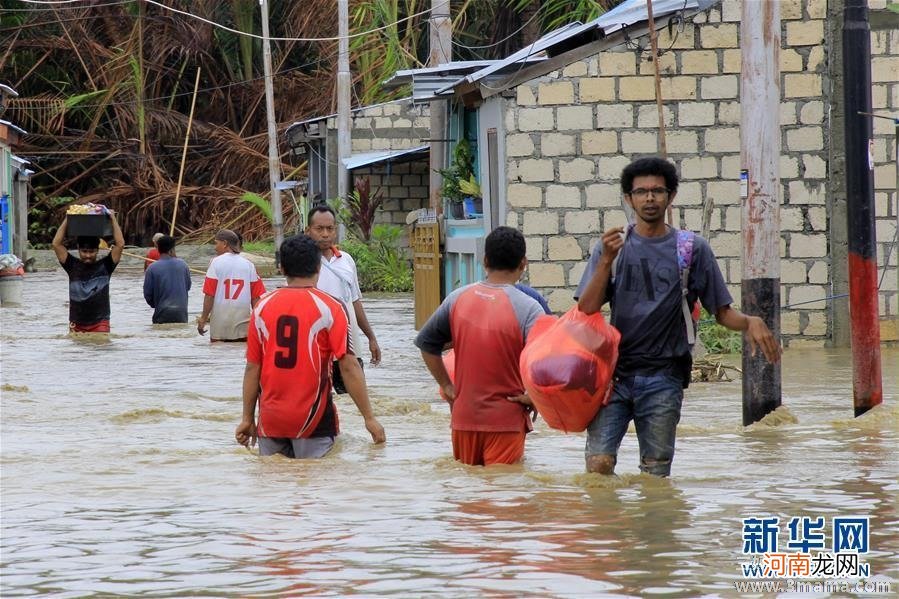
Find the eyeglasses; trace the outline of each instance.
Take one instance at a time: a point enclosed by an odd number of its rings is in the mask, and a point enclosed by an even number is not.
[[[629,195],[638,199],[645,199],[651,192],[654,197],[665,198],[669,195],[670,191],[669,189],[662,187],[655,187],[650,189],[642,188],[638,188],[632,189]]]
[[[309,228],[318,233],[330,232],[334,232],[337,228],[334,226],[314,226]]]

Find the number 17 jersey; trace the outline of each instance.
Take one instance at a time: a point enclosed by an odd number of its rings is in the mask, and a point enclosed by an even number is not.
[[[262,296],[252,314],[247,339],[247,362],[261,365],[258,432],[261,437],[284,438],[304,438],[336,435],[339,429],[336,409],[331,398],[331,361],[341,359],[348,351],[348,321],[344,308],[340,302],[326,293],[311,287],[283,287]]]

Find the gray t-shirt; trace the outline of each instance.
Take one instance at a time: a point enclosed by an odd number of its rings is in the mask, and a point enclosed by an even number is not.
[[[672,228],[665,236],[649,238],[643,237],[631,230],[619,255],[615,283],[609,282],[606,299],[611,305],[611,323],[622,333],[616,376],[648,375],[664,372],[680,377],[685,383],[689,380],[690,352],[682,309],[680,274],[677,259],[677,232]],[[733,302],[711,248],[706,240],[696,234],[694,241],[688,288],[688,302],[690,306],[698,299],[710,314]],[[580,297],[594,273],[602,252],[602,243],[597,243],[575,294],[576,299]]]

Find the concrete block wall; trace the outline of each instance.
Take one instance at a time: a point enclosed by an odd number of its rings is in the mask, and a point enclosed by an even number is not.
[[[424,144],[422,140],[429,139],[430,122],[427,105],[413,105],[408,97],[400,100],[363,107],[352,112],[351,117],[352,139],[351,153],[360,153],[384,150],[395,150],[412,148]],[[328,130],[336,133],[337,125],[336,117],[332,116],[327,119]]]
[[[427,156],[415,161],[395,164],[380,164],[353,170],[353,177],[369,177],[373,194],[379,188],[383,193],[383,200],[375,219],[376,224],[393,224],[405,227],[408,213],[429,206],[429,164]]]
[[[507,113],[507,224],[521,229],[527,239],[530,283],[546,295],[555,311],[568,309],[590,251],[603,230],[626,223],[618,183],[621,170],[636,156],[657,151],[658,123],[652,65],[645,53],[630,47],[601,53],[517,87]],[[738,307],[740,302],[741,212],[739,190],[740,156],[740,0],[724,0],[723,4],[671,33],[663,30],[658,45],[667,51],[660,57],[668,155],[678,166],[682,181],[675,203],[676,222],[683,227],[700,230],[703,204],[708,197],[714,204],[710,242]],[[786,344],[822,346],[829,340],[831,312],[825,298],[831,295],[832,270],[829,247],[828,160],[830,91],[825,40],[826,0],[783,0],[781,65],[782,183],[782,305],[796,305],[782,312],[782,329]],[[891,241],[896,228],[895,147],[891,121],[874,124],[879,251]],[[899,109],[899,32],[872,33],[875,109]],[[896,315],[896,276],[887,275],[881,296],[882,314]]]
[[[353,112],[351,117],[352,135],[352,154],[387,150],[402,150],[426,144],[425,140],[430,138],[430,119],[427,105],[415,105],[407,98],[386,103],[363,107]],[[429,164],[426,156],[419,160],[396,164],[380,164],[354,169],[352,177],[366,176],[370,178],[372,193],[381,188],[384,195],[384,200],[375,218],[375,224],[393,224],[405,227],[407,214],[411,211],[429,206]],[[327,122],[328,129],[333,131],[337,128],[336,117],[330,117]],[[408,242],[403,235],[404,245]]]
[[[899,198],[897,194],[897,165],[896,127],[893,121],[876,117],[873,121],[874,138],[873,143],[875,202],[877,218],[876,228],[878,267],[878,281],[882,281],[879,295],[880,315],[896,317],[899,313],[899,277],[897,273],[899,262],[899,246],[894,246],[899,222]],[[872,106],[874,113],[899,119],[899,30],[873,32],[871,38],[872,70]],[[883,8],[887,0],[869,0],[870,8]]]

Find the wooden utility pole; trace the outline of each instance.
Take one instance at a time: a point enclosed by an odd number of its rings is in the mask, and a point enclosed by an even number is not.
[[[853,360],[853,392],[855,417],[862,414],[883,401],[880,345],[875,220],[873,158],[871,147],[873,143],[873,121],[864,114],[872,111],[870,45],[867,0],[845,0],[842,43],[843,47],[845,159],[848,230],[848,258],[851,341]]]
[[[349,180],[348,171],[343,159],[349,158],[351,153],[351,137],[350,118],[351,88],[352,84],[349,63],[348,0],[338,0],[339,36],[339,48],[337,82],[337,123],[338,135],[337,196],[343,201],[348,196]]]
[[[780,79],[779,52],[781,43],[780,0],[743,1],[740,33],[742,62],[741,69],[741,132],[742,268],[742,312],[761,317],[778,340],[780,336],[780,223],[779,205],[780,187],[779,162],[781,149],[780,110]],[[748,425],[759,420],[781,405],[781,363],[769,364],[761,351],[751,352],[747,338],[744,333],[742,360],[743,424]]]
[[[263,37],[263,54],[264,78],[268,135],[268,153],[272,215],[275,243],[275,259],[276,267],[280,265],[280,248],[283,241],[283,214],[279,187],[280,171],[280,156],[278,151],[277,134],[273,94],[273,86],[269,26],[269,18],[267,0],[260,0]]]
[[[442,212],[442,177],[437,170],[445,168],[447,128],[447,102],[443,100],[430,101],[430,141],[429,164],[430,168],[429,189],[430,207],[438,212]],[[433,67],[452,61],[452,23],[450,17],[450,9],[448,0],[431,0],[430,31],[430,53],[428,66]]]

